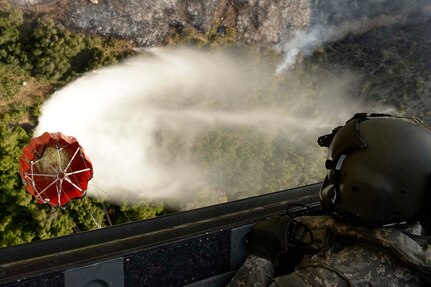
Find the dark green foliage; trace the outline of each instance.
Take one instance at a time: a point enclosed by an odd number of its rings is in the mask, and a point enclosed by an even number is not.
[[[31,35],[31,39],[29,47],[33,64],[33,71],[35,75],[42,76],[46,79],[53,81],[59,80],[64,81],[69,81],[74,79],[81,73],[93,70],[108,65],[113,64],[127,55],[132,54],[130,47],[117,41],[110,39],[105,40],[95,36],[86,36],[82,34],[73,33],[69,31],[49,18],[41,18],[36,21],[35,27]]]
[[[20,41],[19,32],[19,28],[23,21],[23,16],[21,12],[17,10],[11,8],[9,4],[0,3],[0,63],[14,65],[18,65],[23,67],[28,65],[27,60],[27,55],[23,52],[22,47]]]
[[[112,222],[114,225],[119,224],[135,221],[149,219],[155,217],[163,212],[164,208],[163,203],[159,202],[151,203],[144,199],[140,202],[133,204],[129,203],[125,203],[120,206],[113,204],[109,204],[109,207],[107,209]]]
[[[14,245],[40,239],[45,239],[69,234],[74,232],[94,229],[109,225],[108,224],[101,202],[88,198],[71,200],[64,208],[52,208],[46,205],[37,204],[32,196],[24,190],[19,174],[19,166],[18,161],[21,156],[22,148],[27,144],[30,137],[18,123],[25,113],[25,106],[16,106],[5,113],[0,119],[0,222],[0,247]],[[149,204],[146,200],[133,206],[125,205],[121,207],[114,207],[118,211],[111,215],[113,223],[122,223],[150,218],[162,212],[163,208],[162,204]]]
[[[31,52],[32,50],[32,59],[34,63],[34,73],[51,80],[56,80],[65,79],[71,72],[71,67],[70,60],[80,52],[84,47],[83,37],[81,35],[73,34],[61,26],[56,24],[52,19],[46,18],[41,18],[36,21],[36,26],[33,32],[32,37]]]
[[[42,100],[41,97],[35,97],[34,103],[29,107],[29,118],[31,122],[36,124],[38,123],[38,119],[41,113],[40,110],[42,104]]]
[[[212,130],[198,140],[193,147],[193,151],[196,152],[196,161],[202,164],[204,169],[210,178],[210,181],[216,190],[222,190],[229,191],[229,195],[230,199],[244,197],[248,195],[254,195],[271,191],[268,186],[263,185],[262,177],[268,176],[269,168],[273,160],[273,139],[265,137],[249,128],[226,128],[224,129]]]
[[[36,125],[39,109],[45,97],[36,97],[31,94],[25,102],[22,98],[23,82],[31,75],[36,83],[45,82],[60,87],[80,74],[113,63],[134,52],[127,45],[114,40],[74,33],[69,31],[49,18],[38,19],[26,34],[26,39],[20,39],[19,29],[23,21],[22,14],[1,3],[0,8],[0,236],[0,246],[8,246],[34,240],[54,237],[109,225],[103,205],[98,201],[89,198],[74,200],[63,209],[55,209],[39,204],[24,190],[18,172],[18,162],[22,148],[29,140],[32,127]],[[319,118],[324,111],[315,108],[320,89],[318,77],[323,73],[336,76],[344,73],[347,66],[360,71],[363,76],[354,86],[348,87],[353,94],[374,102],[389,103],[405,111],[421,111],[425,115],[430,107],[423,103],[428,100],[431,62],[429,56],[431,49],[427,37],[419,35],[430,35],[431,21],[403,27],[395,26],[375,30],[360,36],[350,36],[321,50],[308,59],[290,75],[289,85],[282,76],[274,78],[268,87],[250,84],[250,100],[245,102],[239,97],[220,103],[208,97],[207,108],[220,108],[240,106],[246,109],[263,106],[271,108],[296,103],[298,94],[306,105],[298,105],[297,114],[303,114],[310,118]],[[311,150],[305,144],[302,151],[287,130],[268,128],[263,134],[249,127],[219,127],[207,132],[196,134],[192,145],[180,134],[167,128],[155,135],[159,150],[155,152],[159,164],[168,167],[174,164],[197,166],[204,174],[205,186],[199,186],[193,202],[180,208],[188,208],[235,199],[319,181],[323,178],[324,151],[319,149]],[[235,29],[216,24],[207,34],[190,27],[179,27],[166,42],[172,45],[185,44],[200,47],[224,47],[234,43],[236,38]],[[136,205],[106,203],[106,212],[113,224],[117,224],[154,217],[166,211],[165,205],[144,200]],[[256,54],[253,58],[256,62],[263,60]],[[178,207],[173,202],[171,212]],[[25,123],[31,127],[24,129]]]
[[[18,94],[22,87],[22,84],[25,80],[28,75],[24,70],[19,67],[21,66],[15,65],[10,64],[8,65],[0,65],[0,99],[4,99],[8,100],[12,98]]]
[[[31,201],[31,196],[21,189],[21,181],[18,172],[18,163],[17,159],[20,157],[21,149],[29,138],[24,130],[16,123],[20,116],[18,112],[10,112],[1,116],[0,127],[0,209],[0,231],[0,246],[5,246],[17,244],[30,241],[35,237],[35,231],[25,229],[26,223],[34,210],[23,209],[20,207],[26,205]]]
[[[199,186],[184,208],[189,208],[242,198],[318,182],[323,178],[323,165],[324,151],[319,149],[308,149],[302,152],[298,147],[298,143],[291,140],[287,130],[268,127],[265,132],[255,130],[255,127],[212,127],[207,131],[195,136],[192,147],[188,145],[190,140],[167,129],[159,132],[157,139],[159,162],[168,166],[173,165],[186,166],[190,165],[196,166],[204,176],[205,187]],[[312,143],[306,146],[311,147]]]
[[[429,36],[431,32],[431,20],[414,21],[404,25],[398,24],[373,30],[359,36],[351,35],[340,41],[329,45],[309,59],[307,63],[318,61],[329,71],[337,75],[341,74],[346,67],[360,72],[362,83],[356,87],[352,87],[352,92],[358,96],[370,102],[378,102],[393,106],[399,111],[409,114],[414,114],[429,118],[429,96],[431,89],[429,82],[431,78],[431,63],[429,55],[431,51]]]
[[[100,202],[89,198],[72,200],[64,209],[52,208],[46,205],[37,204],[34,198],[24,189],[19,173],[19,160],[23,148],[29,141],[38,118],[42,102],[55,87],[60,87],[82,72],[116,62],[116,59],[130,53],[130,47],[113,40],[104,40],[98,37],[72,33],[48,18],[37,19],[33,25],[27,25],[24,37],[20,32],[23,28],[23,17],[21,12],[13,9],[10,5],[0,2],[0,9],[0,247],[15,245],[35,240],[51,238],[76,232],[108,226],[103,207]],[[128,210],[133,221],[154,216],[162,210],[161,205],[150,205],[143,203],[142,209],[138,206],[122,208]],[[89,57],[78,59],[77,55],[85,50],[90,51]],[[113,217],[116,222],[129,222],[120,218]],[[75,67],[82,67],[81,71]]]
[[[89,49],[87,64],[85,68],[86,71],[89,71],[100,68],[100,67],[105,66],[116,63],[117,62],[115,58],[107,53],[106,51],[101,49],[97,47],[92,47],[94,48]]]
[[[64,209],[65,214],[67,213],[69,217],[71,217],[76,225],[76,228],[81,231],[93,229],[98,228],[105,226],[104,212],[102,207],[99,202],[87,197],[83,199],[77,199],[70,201]]]
[[[0,45],[4,45],[10,43],[17,42],[19,38],[19,32],[18,27],[23,23],[23,17],[21,12],[17,10],[13,10],[9,4],[0,4],[0,26],[1,30],[0,41]]]
[[[191,26],[184,26],[180,25],[176,26],[171,36],[168,37],[165,41],[167,45],[175,46],[182,45],[203,48],[223,48],[234,45],[237,37],[237,32],[235,28],[229,27],[222,25],[216,21],[212,26],[212,28],[206,33],[199,30],[195,27]]]
[[[0,247],[19,244],[39,239],[44,239],[72,233],[77,227],[81,230],[88,230],[96,227],[96,222],[100,225],[103,221],[103,211],[87,199],[81,201],[77,200],[73,201],[66,210],[55,209],[45,205],[36,204],[34,198],[27,192],[23,189],[19,173],[19,165],[18,160],[21,156],[22,148],[27,144],[30,137],[26,132],[18,123],[23,115],[25,107],[21,106],[17,106],[4,114],[0,119],[0,220]]]
[[[15,105],[9,105],[9,109],[0,117],[0,247],[15,245],[35,240],[44,239],[65,235],[75,232],[99,228],[108,225],[101,202],[88,198],[71,200],[64,208],[52,208],[46,205],[37,204],[32,196],[24,190],[19,173],[19,165],[18,161],[21,156],[22,149],[28,142],[30,137],[24,129],[20,126],[19,122],[27,112],[25,105]],[[141,203],[131,206],[115,207],[117,212],[111,215],[113,223],[122,223],[150,218],[162,212],[163,208],[162,204],[149,204],[146,200]]]
[[[20,186],[20,181],[18,175],[17,177],[18,165],[17,158],[19,158],[21,152],[21,148],[27,141],[29,139],[25,131],[17,124],[16,119],[20,118],[19,111],[15,111],[3,115],[0,119],[0,166],[0,190],[19,188]],[[0,202],[5,203],[5,199],[1,199]],[[0,196],[5,196],[2,192]]]
[[[0,99],[10,99],[20,90],[22,82],[26,75],[25,68],[28,68],[27,56],[22,49],[19,37],[19,28],[23,21],[23,16],[21,12],[13,9],[9,4],[0,3],[0,84]]]

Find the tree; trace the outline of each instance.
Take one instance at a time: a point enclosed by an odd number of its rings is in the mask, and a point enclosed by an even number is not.
[[[15,65],[25,68],[28,66],[26,54],[23,52],[21,43],[20,42],[20,37],[19,28],[23,22],[23,16],[21,12],[12,8],[10,4],[6,3],[0,3],[0,63]]]
[[[52,208],[46,205],[37,204],[35,200],[23,187],[18,164],[22,149],[28,142],[36,125],[40,107],[43,101],[53,89],[53,86],[60,87],[72,79],[79,71],[74,69],[72,62],[78,54],[84,50],[93,51],[90,58],[77,59],[83,62],[82,66],[97,67],[111,63],[131,52],[130,46],[120,41],[110,39],[106,41],[99,37],[73,33],[48,18],[35,19],[35,25],[27,29],[28,39],[20,34],[23,23],[23,17],[21,12],[0,0],[0,247],[9,246],[37,240],[60,236],[80,231],[102,227],[108,225],[102,206],[99,201],[88,198],[73,200],[64,208]],[[153,205],[146,203],[142,209],[138,206],[128,207],[131,220],[153,217],[163,209],[158,203]],[[30,70],[33,77],[29,80],[31,87],[26,93],[22,92],[24,83],[30,76]]]
[[[34,73],[50,80],[57,80],[66,79],[68,74],[72,73],[70,61],[75,56],[84,48],[83,36],[79,34],[73,34],[67,30],[62,26],[55,23],[54,20],[47,18],[41,18],[36,21],[36,26],[32,34],[32,42],[31,47],[32,59],[34,63]]]
[[[107,53],[106,51],[102,49],[97,47],[92,47],[94,48],[89,49],[88,53],[87,64],[85,70],[86,72],[91,71],[99,68],[105,66],[112,64],[117,62],[115,58]]]
[[[9,111],[0,118],[0,238],[0,246],[2,247],[19,244],[35,240],[60,236],[72,233],[78,230],[88,230],[104,226],[104,214],[103,209],[94,202],[88,198],[71,201],[69,205],[64,208],[52,208],[47,205],[37,204],[32,196],[24,189],[18,172],[19,168],[18,162],[21,155],[22,148],[27,144],[30,137],[26,132],[17,122],[23,116],[17,111]]]

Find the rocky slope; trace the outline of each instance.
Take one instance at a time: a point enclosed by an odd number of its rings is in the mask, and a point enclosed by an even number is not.
[[[346,68],[361,72],[363,84],[354,91],[357,96],[368,100],[386,103],[405,113],[418,114],[431,121],[431,99],[428,95],[431,91],[431,67],[429,62],[431,13],[431,0],[282,0],[145,0],[78,0],[74,1],[58,0],[7,0],[17,6],[29,12],[54,16],[66,26],[76,30],[128,39],[143,47],[163,45],[176,36],[185,37],[192,31],[204,37],[212,33],[222,34],[228,29],[235,31],[234,43],[238,45],[253,45],[268,48],[276,48],[287,57],[291,52],[297,50],[291,55],[294,59],[312,55],[315,50],[324,51],[316,54],[311,61],[326,65],[326,69],[336,74],[342,74]]]
[[[171,35],[180,32],[185,28],[192,28],[199,32],[206,33],[215,28],[222,33],[226,27],[235,29],[237,33],[237,42],[242,43],[270,47],[291,35],[292,31],[300,30],[315,24],[336,24],[366,17],[370,18],[388,15],[406,15],[417,9],[423,9],[423,4],[431,4],[430,0],[402,0],[398,1],[382,0],[361,0],[350,1],[328,0],[288,0],[284,1],[274,0],[209,0],[205,1],[195,0],[101,0],[95,1],[83,0],[69,1],[61,0],[57,1],[43,0],[8,0],[14,4],[37,13],[49,13],[57,16],[65,26],[79,30],[131,39],[141,46],[154,46],[163,44]]]

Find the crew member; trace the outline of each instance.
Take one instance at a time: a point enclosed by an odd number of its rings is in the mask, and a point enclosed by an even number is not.
[[[321,146],[328,147],[328,155],[325,165],[328,171],[320,190],[322,211],[319,215],[291,218],[287,215],[280,217],[273,217],[256,224],[248,236],[247,248],[250,255],[227,286],[269,286],[273,287],[306,286],[431,286],[431,238],[426,235],[431,216],[431,129],[417,117],[399,117],[380,114],[357,114],[343,126],[335,128],[331,134],[321,136],[318,141]],[[294,268],[288,268],[286,262],[293,263]]]

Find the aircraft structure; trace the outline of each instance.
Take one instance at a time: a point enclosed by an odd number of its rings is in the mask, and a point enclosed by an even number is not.
[[[269,216],[286,214],[298,216],[320,207],[319,194],[320,184],[307,186],[188,211],[161,216],[153,219],[129,223],[81,233],[4,248],[0,249],[0,285],[6,287],[37,287],[142,286],[190,286],[194,287],[215,286],[223,286],[230,280],[247,256],[245,245],[246,235],[251,229],[254,223]],[[81,198],[85,195],[88,183],[93,175],[92,163],[76,139],[58,132],[43,134],[30,140],[29,144],[23,149],[23,154],[20,160],[20,173],[26,189],[41,204],[47,204],[54,208],[62,207],[73,198]]]
[[[161,216],[153,219],[114,226],[86,232],[4,248],[0,249],[0,285],[6,287],[37,287],[130,286],[187,286],[191,287],[224,286],[231,278],[246,258],[245,237],[255,223],[269,216],[286,214],[288,205],[291,216],[298,216],[308,212],[307,206],[314,209],[320,207],[319,194],[320,183],[302,187],[188,211]]]

